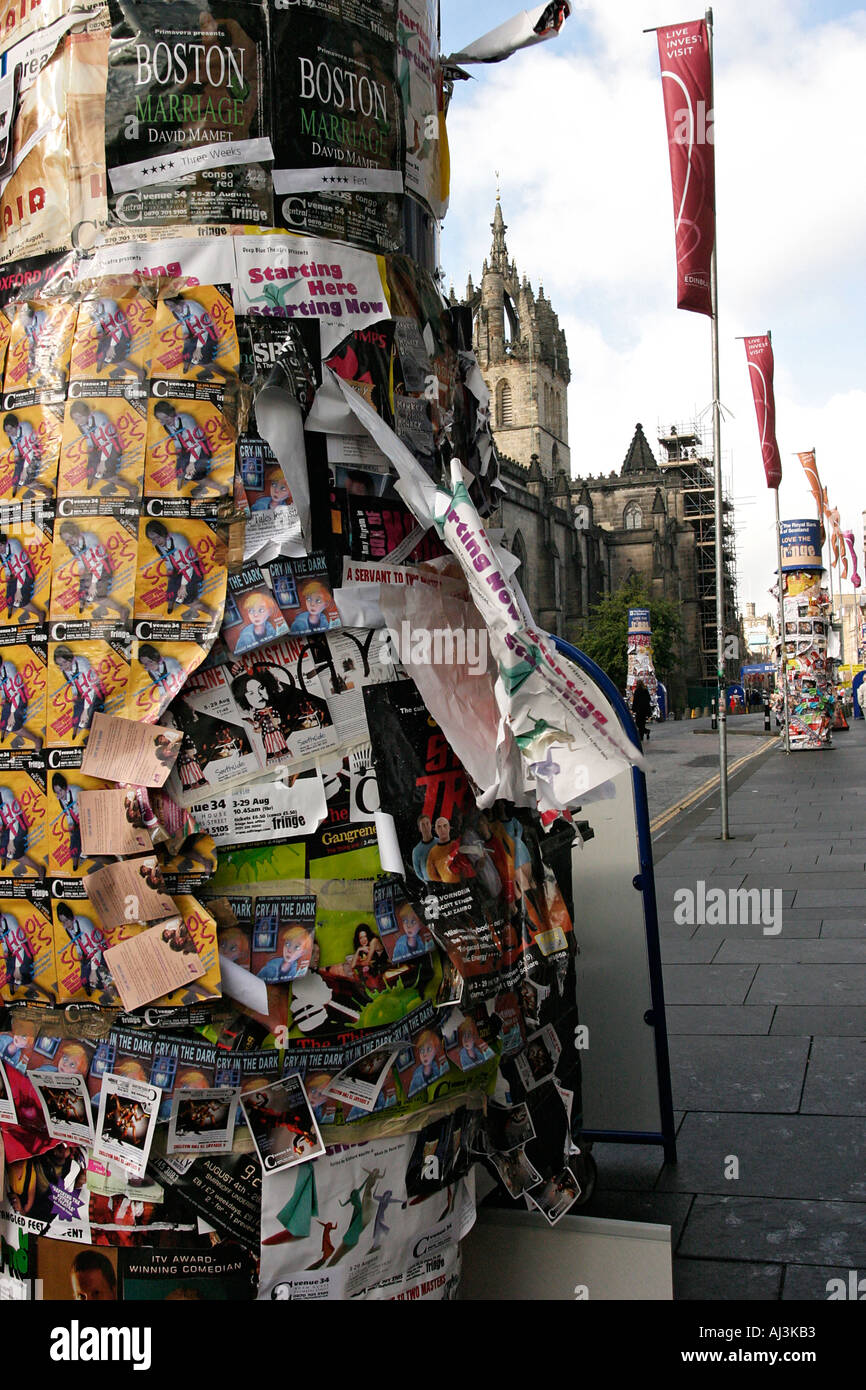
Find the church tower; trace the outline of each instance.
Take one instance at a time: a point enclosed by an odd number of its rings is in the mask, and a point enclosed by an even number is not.
[[[536,296],[525,275],[520,279],[515,262],[509,259],[505,236],[507,230],[497,192],[490,253],[483,265],[480,284],[476,289],[470,274],[465,299],[473,311],[473,344],[480,367],[491,394],[491,421],[498,452],[528,468],[536,456],[544,479],[552,481],[560,470],[570,477],[570,453],[568,442],[567,391],[570,375],[565,335],[541,286]]]

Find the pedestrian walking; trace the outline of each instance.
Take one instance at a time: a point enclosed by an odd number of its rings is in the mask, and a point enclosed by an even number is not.
[[[650,737],[647,724],[651,711],[651,698],[648,690],[643,681],[638,679],[635,685],[632,696],[631,707],[637,729],[642,742]]]

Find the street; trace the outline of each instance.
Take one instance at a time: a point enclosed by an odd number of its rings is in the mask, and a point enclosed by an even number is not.
[[[660,1149],[647,1145],[597,1143],[598,1189],[583,1213],[671,1225],[676,1299],[823,1300],[866,1266],[865,1190],[866,1106],[863,1077],[866,1030],[866,849],[863,830],[865,726],[852,720],[850,731],[836,734],[832,750],[786,754],[778,743],[733,775],[730,802],[730,842],[719,839],[718,795],[713,793],[667,823],[654,838],[655,874],[678,1149],[678,1165],[665,1166]],[[648,778],[653,816],[711,775],[716,743],[689,724],[653,725]],[[732,762],[757,739],[747,735],[760,718],[741,716],[732,721]],[[760,891],[759,912],[737,900],[737,889]],[[725,892],[721,910],[705,910],[712,889]]]
[[[719,774],[718,732],[711,729],[710,717],[650,724],[650,738],[645,744],[647,794],[651,821],[655,827],[661,818]],[[772,742],[774,735],[764,733],[763,714],[734,715],[727,720],[729,769],[745,757],[752,756]]]

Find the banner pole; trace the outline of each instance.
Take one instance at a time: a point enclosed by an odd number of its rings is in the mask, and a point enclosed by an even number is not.
[[[827,549],[827,567],[829,579],[830,603],[830,620],[832,623],[834,608],[832,561],[831,529],[829,525],[824,528],[824,512],[819,503],[818,514],[819,525],[825,530],[825,541]],[[817,450],[812,450],[815,459],[817,472]]]
[[[830,618],[831,624],[835,619],[835,606],[833,582],[833,560],[832,537],[832,526],[828,525],[825,529],[827,546],[828,562],[829,588],[830,604]],[[840,592],[841,590],[841,566],[840,568]]]
[[[723,525],[720,388],[717,260],[717,223],[714,194],[714,233],[710,269],[711,309],[714,483],[716,596],[718,714],[720,785],[721,840],[729,840],[727,765],[727,721],[725,663]],[[712,9],[707,9],[706,16],[711,82],[714,109],[713,21]]]
[[[786,667],[784,601],[779,501],[779,490],[777,486],[774,490],[777,553],[778,601],[779,610],[780,670],[783,698],[783,710],[786,754],[790,754],[789,712]]]

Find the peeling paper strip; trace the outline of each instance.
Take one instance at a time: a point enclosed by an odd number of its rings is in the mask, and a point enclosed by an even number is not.
[[[462,584],[443,578],[438,588],[381,585],[380,605],[401,663],[413,679],[426,706],[474,783],[485,790],[477,803],[484,809],[499,795],[520,805],[534,805],[534,795],[525,796],[523,782],[523,762],[509,729],[502,722],[496,696],[496,666],[489,659],[488,630]],[[455,586],[463,590],[462,594],[453,593]]]
[[[399,564],[406,560],[422,539],[427,528],[419,525],[415,527],[394,547],[385,556],[386,561],[393,564]]]
[[[222,954],[219,959],[222,992],[256,1013],[267,1016],[268,1012],[267,986],[265,982]]]
[[[460,462],[452,461],[453,493],[441,492],[405,446],[356,391],[335,377],[348,405],[398,471],[397,491],[424,527],[434,523],[462,566],[472,597],[490,632],[491,652],[500,670],[495,689],[502,718],[520,747],[526,771],[535,779],[540,801],[547,807],[566,807],[591,788],[629,764],[645,765],[641,754],[622,731],[616,713],[590,680],[559,658],[548,638],[527,626],[526,615],[469,496]],[[483,804],[508,793],[494,784],[482,788]]]
[[[350,587],[337,588],[333,589],[333,596],[344,627],[377,629],[385,627],[385,619],[379,603],[380,584],[370,584],[354,584]]]
[[[402,174],[397,170],[359,168],[344,166],[302,169],[274,169],[273,174],[273,185],[275,194],[282,195],[318,191],[344,194],[354,192],[403,194],[404,185]]]
[[[410,588],[420,585],[427,591],[443,592],[468,597],[468,592],[464,581],[453,577],[436,574],[432,566],[408,567],[395,562],[392,554],[386,561],[357,561],[343,557],[343,586],[334,590],[334,598],[345,627],[380,629],[388,625],[379,596],[383,585]]]
[[[59,137],[64,127],[64,120],[57,118],[52,118],[34,132],[21,148],[15,152],[11,165],[7,174],[0,182],[0,195],[4,191],[27,157],[38,144],[49,135],[53,133]]]
[[[2,57],[3,72],[13,74],[17,66],[21,69],[21,92],[28,89],[56,50],[61,40],[69,30],[80,24],[84,24],[98,17],[101,9],[100,4],[81,8],[73,7],[68,14],[63,15],[43,28],[37,28],[4,51]]]
[[[411,452],[360,395],[360,394],[327,367],[328,374],[337,384],[348,406],[379,448],[397,468],[400,478],[397,490],[410,507],[425,531],[435,523],[435,500],[438,489]],[[411,498],[402,490],[408,488]]]
[[[499,62],[521,49],[554,37],[558,34],[564,20],[570,16],[571,6],[567,3],[546,3],[527,10],[522,10],[506,21],[481,36],[462,51],[450,55],[442,61],[447,64]]]
[[[643,767],[643,757],[622,730],[615,712],[592,681],[558,656],[549,637],[526,626],[507,579],[497,564],[496,555],[463,482],[460,463],[452,462],[453,493],[439,493],[437,524],[446,543],[461,562],[473,598],[489,629],[492,654],[500,669],[496,685],[498,704],[538,785],[539,798],[547,807],[566,807],[591,788],[610,778],[613,771],[634,763]]]
[[[405,870],[393,816],[388,813],[378,810],[374,814],[374,823],[376,827],[378,842],[378,851],[383,873],[396,873],[402,876]]]
[[[118,194],[149,186],[175,182],[186,175],[229,165],[246,165],[274,159],[273,150],[269,137],[230,142],[223,142],[195,147],[109,169],[108,175],[113,193]]]
[[[260,434],[270,446],[280,465],[291,492],[293,502],[297,511],[304,543],[308,546],[311,533],[310,497],[302,411],[297,402],[284,391],[274,387],[265,387],[255,399],[256,420]]]

